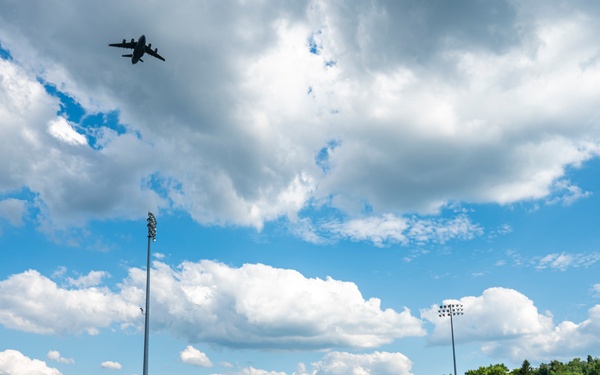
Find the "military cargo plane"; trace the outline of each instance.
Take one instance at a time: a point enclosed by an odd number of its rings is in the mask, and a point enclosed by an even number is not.
[[[166,60],[158,54],[158,50],[156,47],[153,51],[151,48],[151,44],[146,45],[146,40],[145,35],[141,35],[136,43],[133,38],[129,43],[124,38],[122,43],[117,43],[109,44],[109,46],[122,48],[133,49],[133,53],[121,55],[124,57],[131,57],[132,64],[135,64],[139,61],[143,62],[142,57],[146,52],[149,55],[164,61]]]

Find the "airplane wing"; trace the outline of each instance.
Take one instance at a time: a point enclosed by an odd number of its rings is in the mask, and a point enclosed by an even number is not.
[[[109,44],[109,46],[123,48],[134,49],[137,43],[132,41],[130,42],[125,42],[125,40],[121,43],[117,43]]]
[[[163,61],[165,61],[165,59],[157,53],[158,49],[157,48],[153,50],[147,45],[146,47],[145,45],[145,53],[150,55]]]

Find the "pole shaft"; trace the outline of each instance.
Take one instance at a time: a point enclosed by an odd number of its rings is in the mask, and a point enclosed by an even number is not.
[[[149,234],[148,239],[147,266],[146,292],[145,311],[145,322],[144,345],[144,354],[143,371],[143,375],[148,375],[148,355],[149,335],[150,297],[150,266],[151,244],[152,238]]]
[[[455,346],[454,340],[453,325],[453,313],[452,310],[450,314],[451,326],[452,345],[453,355],[454,371],[454,375],[457,375],[456,365]]]

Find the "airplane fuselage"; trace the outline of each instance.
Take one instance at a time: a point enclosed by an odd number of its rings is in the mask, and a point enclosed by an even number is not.
[[[132,64],[136,64],[139,60],[140,61],[145,52],[146,40],[145,35],[141,35],[139,38],[135,47],[132,54]]]

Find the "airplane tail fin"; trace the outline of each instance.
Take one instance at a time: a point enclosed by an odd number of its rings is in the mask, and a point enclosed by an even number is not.
[[[131,57],[134,55],[130,54],[126,54],[122,55],[122,57]]]

